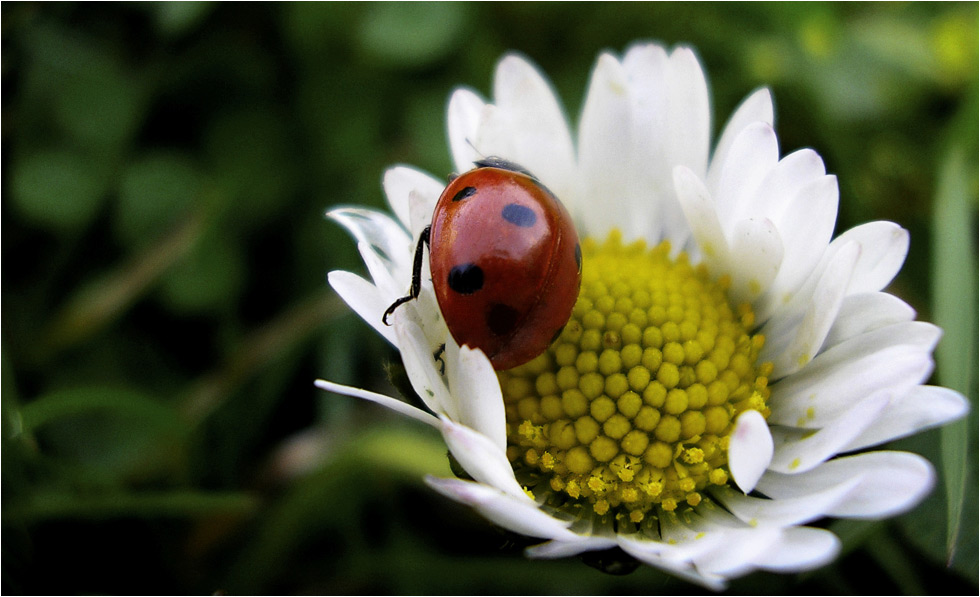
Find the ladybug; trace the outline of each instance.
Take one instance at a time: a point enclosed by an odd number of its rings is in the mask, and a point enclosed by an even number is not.
[[[384,324],[397,307],[419,296],[424,246],[428,246],[432,281],[439,308],[456,343],[483,350],[496,370],[513,368],[538,356],[558,337],[570,316],[581,286],[582,250],[571,218],[561,202],[534,176],[517,164],[493,156],[474,162],[475,168],[451,180],[436,203],[431,223],[421,233],[415,254],[410,294],[395,301],[381,317]]]

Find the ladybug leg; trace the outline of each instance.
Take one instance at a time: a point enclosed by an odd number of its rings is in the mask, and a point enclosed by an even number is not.
[[[382,316],[382,322],[387,326],[391,325],[387,319],[400,305],[415,299],[419,296],[421,285],[421,281],[422,261],[424,252],[424,247],[429,247],[430,230],[431,226],[426,226],[420,235],[414,257],[412,282],[410,291],[408,295],[400,298],[391,304]]]
[[[439,362],[440,368],[440,374],[443,375],[445,374],[445,361],[443,357],[445,350],[445,344],[440,344],[439,348],[433,353],[433,357],[435,361]]]

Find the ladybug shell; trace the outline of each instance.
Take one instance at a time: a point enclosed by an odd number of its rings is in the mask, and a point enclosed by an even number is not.
[[[430,233],[430,268],[436,297],[449,330],[458,344],[482,349],[496,370],[508,369],[527,362],[546,350],[567,323],[578,295],[581,279],[581,251],[577,235],[569,215],[558,199],[536,179],[521,172],[492,167],[481,167],[463,174],[451,182],[442,193],[435,208]]]

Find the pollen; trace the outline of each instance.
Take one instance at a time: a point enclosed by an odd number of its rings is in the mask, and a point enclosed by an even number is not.
[[[548,350],[530,362],[498,374],[505,401],[508,436],[507,455],[523,487],[558,507],[581,513],[583,506],[598,516],[614,515],[617,520],[639,523],[661,512],[679,512],[710,499],[710,487],[729,484],[728,443],[739,413],[753,409],[768,417],[770,363],[758,361],[766,338],[753,332],[755,317],[749,304],[734,304],[728,299],[728,278],[713,279],[703,265],[693,265],[684,251],[672,257],[668,242],[651,248],[641,241],[625,244],[616,230],[605,241],[587,239],[582,243],[583,269],[581,291],[568,324]]]

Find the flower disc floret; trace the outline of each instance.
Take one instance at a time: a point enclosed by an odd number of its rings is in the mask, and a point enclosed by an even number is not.
[[[656,508],[668,511],[699,504],[707,487],[729,483],[727,444],[739,413],[755,409],[767,418],[771,364],[757,362],[765,339],[752,333],[753,313],[748,305],[730,305],[726,279],[712,280],[704,267],[691,265],[685,252],[672,257],[667,241],[651,249],[642,241],[624,245],[617,230],[604,242],[584,239],[582,289],[568,325],[549,350],[526,365],[499,373],[508,427],[508,455],[520,482],[538,495],[546,494],[554,505],[584,503],[600,517],[612,512],[636,522]]]

